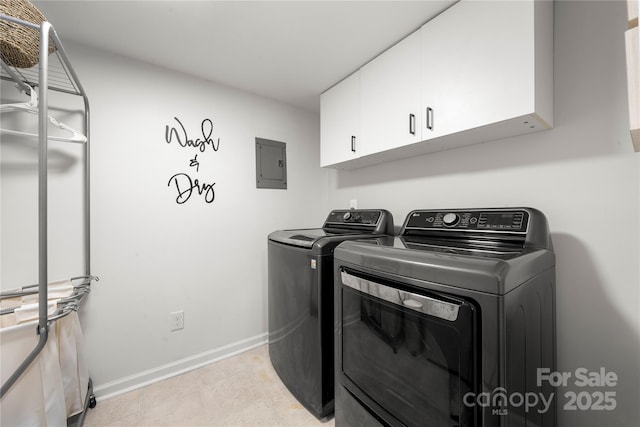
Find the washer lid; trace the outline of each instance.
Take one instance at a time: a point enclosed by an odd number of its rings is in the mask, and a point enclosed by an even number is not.
[[[268,236],[268,240],[302,248],[316,248],[322,252],[331,251],[333,247],[343,240],[373,237],[383,235],[394,235],[393,218],[391,212],[381,209],[350,209],[348,210],[334,210],[329,213],[322,228],[283,230],[273,232]]]
[[[299,229],[297,230],[282,230],[271,233],[268,237],[269,240],[293,246],[304,248],[312,248],[315,243],[322,238],[352,235],[361,235],[362,233],[347,230],[341,231],[327,231],[323,229]]]

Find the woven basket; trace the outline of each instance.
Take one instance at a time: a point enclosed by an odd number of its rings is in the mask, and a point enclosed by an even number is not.
[[[39,62],[39,31],[25,26],[4,20],[0,20],[0,55],[2,59],[6,64],[20,68],[31,68]],[[0,0],[0,13],[14,17],[24,21],[40,25],[46,18],[34,5],[27,0]],[[55,45],[50,38],[49,50],[49,54],[53,53],[56,49]]]

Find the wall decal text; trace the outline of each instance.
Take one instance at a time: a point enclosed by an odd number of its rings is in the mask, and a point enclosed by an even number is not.
[[[199,155],[211,155],[220,149],[220,138],[213,138],[213,121],[207,118],[203,119],[200,125],[200,129],[201,135],[194,139],[190,137],[185,127],[177,117],[173,117],[176,123],[172,126],[168,125],[165,126],[165,140],[166,144],[177,143],[179,147],[190,150],[195,150],[199,152],[189,159],[188,165],[191,169],[191,173],[181,172],[177,172],[170,177],[167,183],[167,187],[175,189],[177,195],[175,200],[177,204],[181,205],[187,202],[194,196],[200,196],[208,204],[212,203],[215,199],[215,192],[213,180],[208,178],[204,179],[200,177],[200,167],[202,163],[201,159],[197,159]]]
[[[180,132],[176,127],[165,126],[165,139],[168,145],[175,139],[179,145],[185,148],[192,147],[199,149],[200,152],[204,152],[210,146],[214,151],[218,151],[220,143],[220,137],[215,142],[211,137],[213,130],[213,122],[209,119],[204,119],[201,123],[201,132],[204,139],[196,138],[195,140],[190,139],[185,128],[181,122],[177,117],[173,117],[180,127]]]
[[[203,195],[206,203],[212,203],[215,198],[215,191],[213,187],[215,183],[208,184],[204,183],[200,183],[198,179],[192,179],[187,173],[178,173],[169,178],[168,187],[173,183],[178,193],[176,200],[176,204],[182,204],[188,201],[193,193],[194,188],[199,195]]]

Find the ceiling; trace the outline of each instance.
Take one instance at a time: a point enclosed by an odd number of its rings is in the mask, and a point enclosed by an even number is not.
[[[74,1],[45,0],[33,2],[53,25],[63,42],[73,41],[106,50],[284,102],[302,108],[319,111],[321,93],[397,42],[457,0],[372,1],[341,1],[335,0],[313,1],[148,1],[114,1],[96,0]]]

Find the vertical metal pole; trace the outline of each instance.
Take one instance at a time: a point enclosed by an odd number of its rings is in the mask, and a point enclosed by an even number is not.
[[[39,331],[47,330],[48,312],[47,314],[48,302],[47,288],[48,280],[48,200],[47,196],[48,190],[48,86],[48,64],[49,32],[51,25],[46,21],[41,24],[40,31],[39,91],[39,162],[38,185],[38,201],[39,245],[38,250],[39,256],[38,260],[39,268]]]
[[[85,116],[84,133],[86,137],[86,141],[84,145],[85,166],[84,171],[84,180],[85,184],[84,191],[84,231],[85,275],[90,276],[91,274],[91,246],[90,233],[91,229],[90,204],[90,117],[89,104],[87,96],[83,94],[83,97],[85,105]]]

